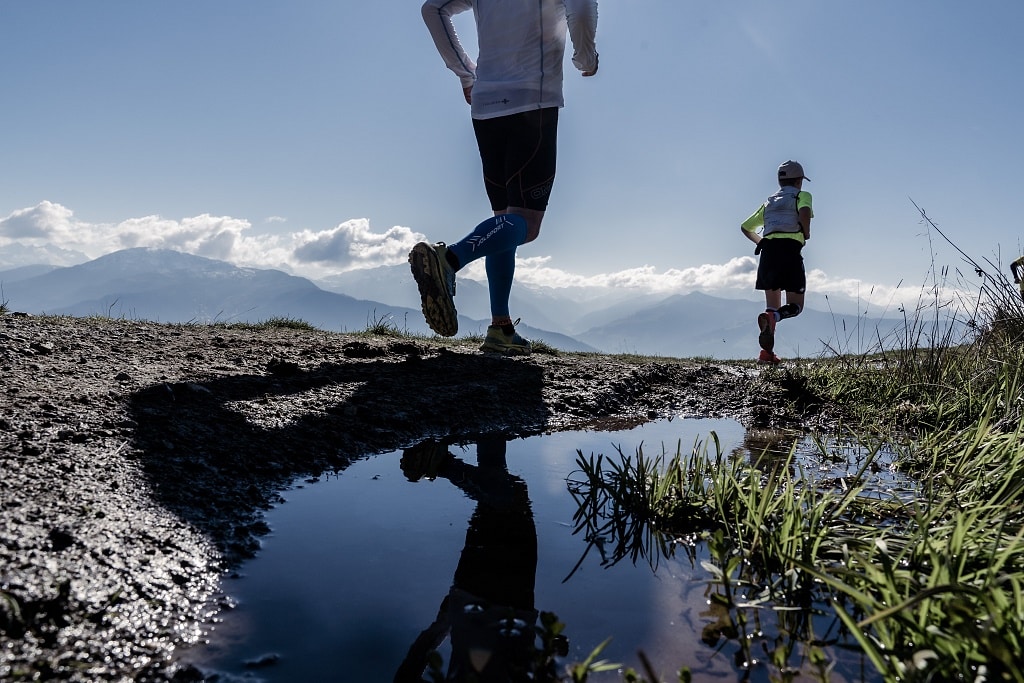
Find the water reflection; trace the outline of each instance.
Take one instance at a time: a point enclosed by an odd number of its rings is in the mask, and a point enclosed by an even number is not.
[[[622,432],[564,432],[509,440],[495,434],[464,446],[465,441],[430,442],[355,463],[341,474],[314,484],[299,482],[287,493],[288,503],[268,512],[269,533],[258,557],[227,585],[239,604],[190,660],[228,680],[296,681],[401,681],[517,680],[567,680],[566,662],[582,662],[594,648],[612,636],[601,657],[635,667],[640,650],[648,654],[661,680],[676,680],[679,666],[689,666],[695,681],[748,680],[759,683],[800,679],[838,681],[873,680],[856,674],[862,662],[816,602],[791,583],[799,575],[762,575],[713,535],[720,520],[698,517],[704,505],[676,508],[669,522],[688,521],[693,535],[680,534],[678,525],[653,526],[607,506],[607,517],[593,516],[595,535],[576,526],[577,501],[565,491],[580,453],[605,455],[606,466],[639,449],[670,458],[682,449],[688,484],[700,495],[713,495],[712,475],[755,462],[766,448],[764,433],[747,433],[732,421],[660,421]],[[792,459],[801,467],[841,467],[819,459],[804,439]],[[554,611],[572,627],[573,643],[553,639],[548,619]],[[266,652],[278,655],[270,666],[254,671],[244,663],[265,660]],[[623,681],[620,671],[589,676],[595,682]],[[777,459],[782,459],[792,443],[776,440]],[[716,579],[715,569],[731,578],[728,587]],[[827,677],[817,672],[818,665],[833,668]],[[863,467],[851,452],[851,468]]]
[[[444,478],[477,504],[468,523],[465,541],[449,592],[442,599],[435,620],[416,637],[394,678],[395,683],[418,683],[437,649],[450,634],[451,654],[445,681],[506,681],[533,680],[538,612],[534,605],[537,562],[537,535],[526,482],[507,470],[505,437],[491,434],[478,440],[475,467],[452,455],[444,444],[428,441],[402,452],[401,467],[408,480]]]
[[[628,558],[635,564],[642,558],[656,571],[659,558],[670,559],[680,547],[688,549],[692,567],[696,546],[706,549],[706,559],[699,564],[709,573],[700,639],[717,654],[729,648],[737,672],[768,671],[784,682],[807,676],[820,681],[865,680],[854,673],[866,663],[833,606],[835,598],[817,571],[823,565],[841,562],[845,536],[861,524],[859,507],[851,500],[889,489],[891,477],[881,478],[881,447],[820,440],[793,432],[748,430],[739,445],[724,452],[712,431],[713,448],[697,442],[691,452],[645,454],[641,446],[630,456],[619,450],[617,457],[578,456],[579,469],[566,483],[578,507],[574,532],[582,535],[587,544],[579,563],[596,546],[606,567]],[[826,477],[807,476],[814,470]]]
[[[794,450],[804,437],[799,433],[788,431],[757,429],[749,429],[745,432],[742,444],[737,446],[733,453],[733,457],[742,459],[747,457],[752,465],[769,470],[771,466],[791,466],[791,456]]]
[[[682,484],[676,478],[692,470],[697,460],[706,463],[706,455],[698,441],[689,460],[682,460],[682,453],[669,454],[663,444],[661,453],[652,456],[644,453],[642,446],[632,455],[627,456],[620,448],[616,448],[617,456],[606,457],[602,454],[585,456],[581,451],[577,452],[577,469],[567,477],[567,488],[578,507],[574,517],[574,535],[580,535],[587,543],[578,561],[562,582],[570,580],[594,548],[600,554],[602,567],[610,567],[627,558],[634,564],[643,558],[655,573],[662,559],[672,558],[681,538],[704,529],[708,521],[700,506],[691,506],[680,500],[671,510],[658,506],[679,493]],[[683,543],[684,547],[693,565],[692,545]],[[673,488],[676,494],[665,495]]]

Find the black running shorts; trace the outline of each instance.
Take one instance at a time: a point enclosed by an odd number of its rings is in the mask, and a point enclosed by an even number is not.
[[[542,211],[546,209],[555,176],[558,108],[546,108],[488,119],[474,119],[473,124],[480,154],[486,191],[493,211],[499,212],[511,207],[520,207]]]
[[[763,239],[759,243],[761,250],[755,286],[756,290],[782,290],[801,293],[806,291],[806,276],[801,251],[803,245],[798,240],[786,237]]]

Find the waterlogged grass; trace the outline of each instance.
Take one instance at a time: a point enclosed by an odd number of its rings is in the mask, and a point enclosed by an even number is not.
[[[830,587],[836,604],[847,606],[837,611],[878,670],[889,680],[995,680],[1024,681],[1021,665],[1024,640],[1024,452],[1020,447],[1021,427],[1005,432],[992,429],[993,401],[977,426],[969,429],[944,429],[926,436],[906,461],[921,466],[922,489],[918,499],[904,506],[905,522],[867,534],[849,546],[842,564],[805,568]]]
[[[828,615],[827,585],[804,568],[832,564],[841,559],[843,543],[875,529],[874,522],[881,515],[892,516],[893,501],[869,497],[865,492],[878,451],[869,451],[855,472],[841,477],[829,476],[811,486],[812,476],[795,457],[797,439],[789,439],[790,447],[784,452],[765,450],[750,461],[738,454],[724,455],[713,432],[708,445],[698,444],[688,453],[645,455],[641,446],[632,457],[619,453],[619,460],[578,453],[579,470],[568,485],[579,506],[574,529],[594,545],[603,545],[605,563],[644,559],[656,567],[659,557],[681,552],[709,557],[700,563],[712,585],[708,592],[709,608],[702,639],[709,647],[722,648],[728,643],[737,651],[740,668],[752,668],[767,657],[783,681],[817,670],[825,681],[830,663],[825,646],[839,644],[843,628],[837,615]],[[821,461],[830,461],[833,455],[819,443]]]
[[[971,261],[981,281],[973,314],[958,328],[972,331],[965,340],[919,323],[928,306],[908,318],[904,336],[897,345],[880,343],[875,351],[764,371],[767,380],[782,383],[803,401],[835,403],[848,415],[867,454],[848,475],[824,478],[806,470],[794,450],[765,449],[751,460],[724,455],[714,434],[690,451],[652,454],[578,455],[579,472],[567,484],[579,507],[575,529],[610,562],[643,560],[653,563],[682,547],[693,559],[699,547],[710,586],[703,642],[718,649],[730,642],[740,670],[768,665],[770,681],[827,680],[837,672],[847,681],[1024,681],[1024,353],[1024,303],[1016,286]],[[880,488],[873,477],[880,468],[878,442],[895,452],[892,465],[916,482],[912,491]],[[828,463],[831,447],[818,442],[816,460]]]
[[[708,646],[737,650],[738,667],[769,666],[774,680],[791,681],[802,675],[827,682],[831,668],[853,654],[875,670],[861,680],[925,680],[1020,681],[1024,631],[1024,464],[1019,431],[979,437],[977,430],[934,434],[914,450],[932,461],[919,474],[919,487],[913,497],[886,492],[875,477],[879,451],[868,449],[858,469],[845,476],[817,478],[794,457],[795,447],[781,460],[776,453],[748,460],[723,454],[714,435],[688,453],[645,455],[643,450],[616,458],[578,454],[579,471],[568,484],[579,506],[575,528],[593,547],[602,546],[605,563],[645,560],[655,566],[659,558],[681,551],[708,557],[700,563],[710,582],[708,622],[701,637]],[[824,461],[831,455],[822,443],[816,456]]]

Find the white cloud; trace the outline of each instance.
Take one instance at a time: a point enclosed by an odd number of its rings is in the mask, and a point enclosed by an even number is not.
[[[549,257],[534,257],[517,261],[516,277],[522,281],[535,285],[555,287],[609,287],[634,289],[647,292],[668,294],[683,291],[752,288],[757,261],[749,257],[737,257],[721,265],[709,264],[683,269],[671,269],[658,273],[653,266],[643,266],[605,274],[583,276],[548,267]]]
[[[71,210],[59,204],[46,201],[34,207],[17,210],[0,220],[0,245],[17,244],[23,247],[54,245],[80,252],[90,259],[121,249],[136,247],[166,248],[252,267],[270,267],[310,276],[322,276],[359,268],[368,268],[404,262],[410,248],[424,237],[406,227],[396,226],[382,233],[373,232],[367,219],[350,220],[330,229],[316,232],[304,230],[285,236],[270,234],[253,234],[249,220],[207,214],[175,220],[153,215],[129,219],[116,223],[91,223],[75,218]]]
[[[353,219],[340,224],[333,229],[316,232],[307,230],[291,235],[295,243],[293,253],[296,265],[310,264],[323,268],[332,268],[337,272],[361,268],[368,268],[399,263],[405,260],[411,247],[424,237],[407,227],[395,226],[383,233],[374,233],[367,219]]]
[[[40,240],[45,241],[58,240],[72,233],[71,224],[72,212],[63,206],[45,201],[36,206],[15,211],[4,219],[0,219],[0,238],[4,238],[5,242],[22,241],[34,242]]]
[[[114,240],[121,248],[138,247],[150,247],[171,249],[220,260],[232,260],[237,245],[250,224],[247,220],[228,217],[217,217],[204,214],[179,221],[164,219],[154,216],[128,220],[111,227],[110,231]]]
[[[567,288],[571,287],[606,288],[617,290],[631,289],[638,293],[667,295],[699,291],[728,298],[754,293],[757,265],[756,258],[749,256],[735,257],[723,264],[708,264],[682,269],[670,269],[659,273],[653,266],[644,266],[611,273],[585,276],[550,267],[550,257],[539,257],[517,260],[516,280],[523,283],[541,287]],[[828,294],[838,299],[847,299],[851,302],[861,302],[862,306],[894,311],[902,305],[914,309],[922,299],[922,288],[897,285],[875,284],[856,279],[831,277],[821,270],[813,269],[807,273],[808,292],[812,294]],[[947,283],[942,288],[947,297],[958,297],[960,289]],[[470,270],[470,276],[480,280],[484,277],[482,267],[478,273]]]
[[[71,210],[59,204],[45,201],[34,207],[19,210],[0,220],[0,239],[5,243],[18,243],[24,246],[41,246],[45,244],[55,244],[67,249],[77,250],[92,258],[121,249],[135,247],[152,247],[173,249],[211,258],[230,260],[241,235],[251,226],[247,220],[227,217],[217,217],[206,214],[177,221],[154,216],[129,219],[115,224],[94,224],[75,219]]]
[[[405,263],[409,249],[425,237],[408,227],[394,226],[382,232],[375,232],[366,218],[348,220],[332,228],[320,231],[304,230],[287,234],[253,234],[249,220],[207,214],[175,220],[152,215],[108,224],[93,224],[76,219],[69,208],[45,201],[34,207],[18,210],[0,220],[0,247],[8,247],[7,254],[59,254],[51,263],[64,266],[76,253],[90,259],[128,247],[151,247],[172,249],[249,267],[273,268],[316,279],[352,270]],[[551,266],[552,258],[541,256],[517,260],[516,281],[529,285],[558,288],[604,288],[648,294],[669,294],[697,291],[726,296],[752,292],[758,262],[751,256],[736,257],[723,264],[708,264],[660,272],[648,265],[595,275],[581,275]],[[817,269],[808,273],[808,291],[844,297],[893,311],[901,305],[914,306],[921,300],[922,288],[873,284],[853,279],[836,279]],[[459,276],[484,281],[483,260],[472,263]],[[8,268],[29,263],[4,263]]]

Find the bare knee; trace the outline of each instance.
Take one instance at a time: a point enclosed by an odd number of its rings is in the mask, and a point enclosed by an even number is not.
[[[536,240],[540,233],[542,223],[545,212],[543,211],[521,207],[509,207],[506,212],[509,213],[515,213],[522,216],[527,221],[527,232],[524,244]]]

